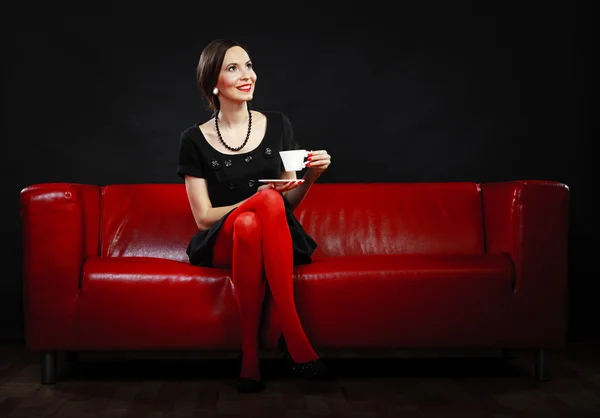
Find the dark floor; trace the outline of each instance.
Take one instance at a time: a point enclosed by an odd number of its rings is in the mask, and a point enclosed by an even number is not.
[[[38,355],[26,352],[20,342],[2,342],[0,346],[0,417],[144,417],[295,417],[492,417],[499,418],[520,417],[569,418],[600,417],[600,344],[569,343],[566,349],[553,353],[552,381],[539,383],[534,378],[534,351],[515,351],[512,359],[501,359],[500,352],[446,351],[399,351],[383,353],[319,352],[333,372],[329,381],[307,382],[284,374],[278,357],[267,353],[261,364],[268,389],[259,394],[238,394],[234,387],[239,367],[234,353],[217,356],[206,353],[199,357],[190,353],[82,353],[77,363],[67,363],[59,356],[59,379],[55,385],[41,385]]]

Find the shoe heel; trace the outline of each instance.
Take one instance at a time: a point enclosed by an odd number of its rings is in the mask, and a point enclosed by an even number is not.
[[[293,360],[287,348],[283,335],[281,335],[278,341],[278,348],[283,358],[285,368],[289,372],[306,379],[320,379],[326,377],[329,372],[328,367],[319,359],[318,359],[304,363],[298,363]]]

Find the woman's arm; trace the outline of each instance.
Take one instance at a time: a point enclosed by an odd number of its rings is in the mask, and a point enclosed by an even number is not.
[[[218,220],[230,211],[244,202],[232,205],[213,208],[209,196],[205,179],[186,175],[185,182],[187,195],[196,224],[200,230],[204,230],[208,229]]]
[[[187,194],[193,215],[197,225],[200,230],[204,230],[208,229],[217,221],[229,212],[249,199],[245,199],[233,205],[217,207],[213,207],[209,195],[205,179],[186,175],[185,182]],[[269,184],[260,186],[256,192],[271,187]]]
[[[324,150],[317,151],[311,151],[307,165],[308,169],[303,178],[305,181],[293,189],[283,192],[290,204],[292,210],[295,210],[303,200],[312,185],[317,179],[329,166],[331,162],[331,156]],[[297,177],[295,171],[289,172],[283,171],[281,178],[285,179],[295,180]]]
[[[296,209],[302,201],[312,185],[315,182],[319,175],[314,170],[308,169],[303,178],[305,181],[294,188],[283,193],[290,204],[292,211]],[[297,180],[296,172],[287,172],[283,171],[281,178],[284,179]]]

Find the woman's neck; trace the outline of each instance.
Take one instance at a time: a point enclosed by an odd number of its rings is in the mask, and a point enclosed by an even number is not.
[[[220,108],[218,117],[219,119],[219,125],[229,128],[248,123],[248,111],[247,102],[242,102],[244,103],[228,104],[222,103]]]

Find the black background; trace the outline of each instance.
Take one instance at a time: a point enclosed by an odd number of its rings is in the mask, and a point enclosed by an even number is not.
[[[202,48],[213,38],[228,37],[247,43],[258,79],[253,108],[284,111],[293,124],[298,142],[307,149],[327,149],[334,161],[320,182],[405,182],[466,181],[483,182],[520,179],[556,180],[568,184],[571,194],[569,257],[569,340],[596,340],[600,334],[595,320],[600,312],[593,290],[600,273],[595,260],[598,250],[596,158],[592,117],[592,13],[571,2],[557,5],[528,3],[478,10],[469,6],[440,10],[439,6],[418,14],[369,4],[333,6],[334,12],[297,6],[256,8],[256,4],[228,5],[219,10],[205,2],[196,9],[178,9],[178,16],[149,16],[112,10],[112,15],[70,16],[67,11],[34,9],[17,17],[4,15],[13,28],[4,30],[4,153],[3,184],[7,190],[2,226],[5,245],[0,294],[0,339],[23,339],[22,266],[19,192],[28,185],[55,181],[99,184],[132,183],[180,183],[175,173],[180,131],[211,116],[195,84],[195,69]]]

